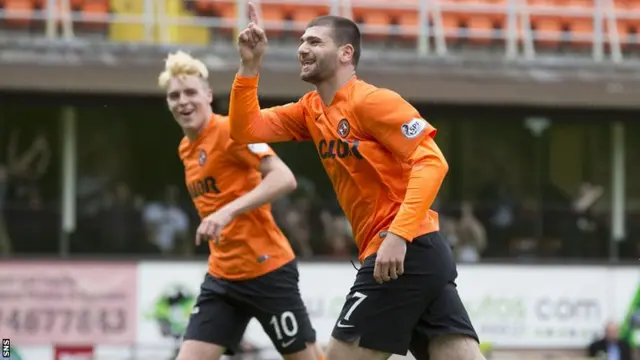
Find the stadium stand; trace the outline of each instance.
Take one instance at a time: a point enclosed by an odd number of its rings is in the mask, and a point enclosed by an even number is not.
[[[640,2],[633,0],[607,0],[600,2],[589,0],[440,0],[425,2],[418,0],[400,0],[391,2],[382,0],[316,0],[300,2],[288,0],[263,0],[258,2],[269,34],[273,39],[299,32],[310,19],[319,15],[338,14],[349,16],[361,24],[366,37],[378,41],[403,40],[424,41],[421,37],[446,40],[447,45],[497,45],[511,42],[511,46],[528,46],[530,54],[536,50],[571,50],[580,51],[598,47],[597,54],[604,51],[633,50],[637,42]],[[141,41],[165,43],[187,43],[202,45],[213,41],[216,34],[229,40],[237,24],[237,1],[190,0],[138,1],[114,0],[65,0],[70,3],[76,31],[100,31],[114,41]],[[50,3],[54,4],[55,18],[59,20],[64,0],[1,0],[3,28],[32,29],[38,19],[43,19]],[[155,30],[145,32],[144,28],[151,20],[155,25]]]

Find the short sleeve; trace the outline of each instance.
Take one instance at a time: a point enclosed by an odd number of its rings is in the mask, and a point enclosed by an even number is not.
[[[269,145],[265,143],[241,144],[231,140],[226,148],[235,159],[251,168],[259,169],[263,159],[267,157],[276,155]]]
[[[367,134],[373,137],[395,155],[405,161],[417,147],[422,142],[428,137],[435,137],[436,129],[424,119],[412,105],[395,92],[385,89],[377,89],[364,97],[356,106],[355,110],[358,121]]]

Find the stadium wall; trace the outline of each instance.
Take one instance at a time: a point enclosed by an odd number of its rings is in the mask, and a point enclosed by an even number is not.
[[[0,262],[0,334],[20,356],[14,352],[12,359],[61,360],[60,352],[77,351],[76,359],[82,358],[82,353],[93,353],[96,359],[170,359],[178,340],[177,336],[184,328],[206,269],[205,262],[143,261],[139,262],[17,261]],[[542,354],[552,351],[581,352],[601,331],[606,320],[622,322],[622,334],[636,344],[640,339],[638,321],[640,270],[636,267],[602,266],[459,265],[459,290],[482,340],[498,351]],[[355,271],[350,263],[305,263],[299,265],[301,290],[318,334],[318,341],[324,345],[328,342],[331,330],[355,275]],[[255,319],[248,328],[245,340],[262,350],[260,359],[278,358]]]
[[[449,64],[425,62],[409,64],[392,62],[387,65],[363,64],[358,71],[359,77],[378,86],[393,89],[411,101],[446,104],[485,105],[505,106],[514,105],[576,108],[574,107],[635,109],[639,108],[640,86],[634,76],[622,73],[615,76],[609,70],[606,77],[601,78],[602,72],[600,68],[547,69],[539,65],[521,68],[499,64]],[[47,92],[59,94],[99,94],[162,95],[158,88],[156,80],[166,53],[154,53],[152,59],[125,60],[127,55],[112,53],[103,55],[113,60],[114,64],[93,63],[81,64],[57,63],[53,61],[34,63],[29,61],[5,63],[1,62],[0,92],[28,91],[36,93]],[[275,98],[298,98],[313,88],[299,79],[299,66],[296,62],[275,57],[264,65],[261,75],[260,96]],[[215,66],[210,66],[210,82],[217,93],[229,93],[237,67],[237,61],[233,58],[229,60],[216,59]]]

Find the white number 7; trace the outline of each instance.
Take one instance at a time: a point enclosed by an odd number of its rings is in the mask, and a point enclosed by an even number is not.
[[[367,297],[368,296],[360,292],[356,292],[350,297],[353,299],[355,298],[356,300],[352,306],[349,309],[343,318],[344,320],[348,321],[355,310]]]

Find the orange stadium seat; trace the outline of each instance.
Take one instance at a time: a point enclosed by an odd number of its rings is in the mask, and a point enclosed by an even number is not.
[[[210,0],[196,0],[194,2],[195,4],[195,8],[198,15],[204,16],[208,16],[212,15],[214,7],[213,4],[214,3]]]
[[[73,12],[78,11],[82,14],[99,15],[105,15],[108,13],[109,5],[109,0],[69,0],[70,10]],[[73,25],[79,25],[81,29],[101,30],[105,28],[108,22],[104,21],[91,21],[85,20]],[[62,20],[63,8],[62,4],[63,4],[62,0],[56,0],[55,2],[56,20],[59,24]],[[41,9],[46,9],[48,5],[48,0],[31,0],[35,7]]]
[[[476,4],[486,6],[481,12],[473,13],[468,14],[467,30],[469,33],[470,43],[488,44],[494,40],[495,29],[505,29],[506,25],[507,9],[507,2],[504,0],[482,0],[475,2]],[[496,40],[500,41],[504,41],[504,35],[503,38]]]
[[[464,0],[437,0],[439,8],[441,13],[445,37],[449,41],[464,38],[464,36],[461,36],[468,25],[469,20],[473,15],[458,6],[464,5],[466,1]]]
[[[534,44],[546,47],[554,47],[559,45],[563,37],[564,30],[561,16],[553,13],[549,13],[550,10],[559,9],[554,0],[528,0],[527,4],[534,36],[538,36]]]
[[[640,19],[626,18],[625,15],[634,12],[640,12],[640,1],[628,0],[614,0],[614,9],[617,20],[617,29],[622,48],[625,49],[631,46],[638,45],[638,33],[640,30]],[[605,20],[605,28],[608,32],[608,24]],[[605,37],[605,41],[609,40]]]
[[[70,0],[70,5],[72,10],[75,11],[80,11],[85,1],[86,0]]]
[[[568,28],[570,32],[570,41],[573,46],[586,47],[591,45],[593,41],[593,18],[580,18],[578,19],[573,19],[568,22]]]
[[[29,27],[31,23],[30,17],[33,16],[34,6],[31,0],[5,0],[4,7],[6,21],[5,19],[6,24],[10,27],[23,28]]]
[[[401,38],[409,40],[414,40],[417,36],[418,32],[419,20],[419,13],[418,9],[412,10],[407,9],[398,14],[396,19]]]
[[[48,7],[48,0],[31,0],[34,10],[46,11]],[[61,23],[61,16],[58,14],[61,14],[61,0],[57,0],[54,4],[54,19],[58,25]],[[32,24],[38,26],[44,26],[43,24],[46,20],[42,19],[32,20]]]
[[[447,0],[441,2],[441,8],[443,21],[446,33],[449,39],[458,37],[462,29],[466,33],[465,37],[469,42],[483,44],[491,42],[494,34],[494,28],[501,29],[505,29],[506,9],[506,2],[502,0]],[[477,10],[466,10],[462,8],[455,8],[447,7],[448,4],[477,6]]]
[[[388,0],[352,0],[353,12],[354,19],[365,26],[365,33],[367,37],[382,39],[386,38],[391,35],[398,35],[404,39],[412,40],[416,38],[418,33],[419,15],[419,2],[416,0],[397,0],[390,6]]]
[[[562,19],[568,24],[568,29],[570,33],[570,41],[573,46],[589,46],[593,40],[593,17],[594,15],[593,0],[563,0],[558,4],[569,10],[576,11],[576,16],[569,16]]]
[[[363,36],[370,38],[375,38],[380,39],[384,38],[390,34],[393,14],[393,7],[388,6],[388,0],[351,0],[353,16],[354,20],[359,23],[362,27]]]
[[[279,35],[283,32],[284,28],[282,26],[285,20],[286,15],[282,6],[278,4],[262,3],[260,6],[260,14],[262,19],[265,23],[265,29],[269,35]]]
[[[214,12],[222,19],[225,21],[225,25],[223,25],[223,30],[226,32],[233,32],[236,26],[237,12],[235,2],[221,2],[223,1],[218,2],[214,1],[212,4]]]
[[[299,32],[306,27],[307,23],[316,17],[330,14],[331,6],[331,1],[325,1],[318,1],[305,3],[301,2],[296,4],[295,7],[289,7],[285,6],[286,11],[290,13],[290,19],[295,22],[296,31]]]
[[[109,0],[84,0],[84,2],[81,6],[81,9],[83,16],[87,15],[87,19],[81,22],[82,27],[88,30],[105,30],[108,24],[107,16],[109,15]],[[102,19],[95,17],[97,16],[103,16]]]
[[[593,0],[529,0],[529,9],[531,16],[532,26],[540,37],[544,37],[537,40],[537,45],[546,46],[557,46],[562,43],[580,47],[588,46],[592,43],[593,37]],[[548,13],[556,10],[566,10],[571,12],[567,14]]]
[[[197,7],[203,11],[198,14],[204,16],[213,16],[218,18],[223,21],[223,24],[216,29],[217,30],[224,34],[229,35],[233,34],[235,30],[237,14],[235,1],[223,1],[201,0],[197,0]]]

